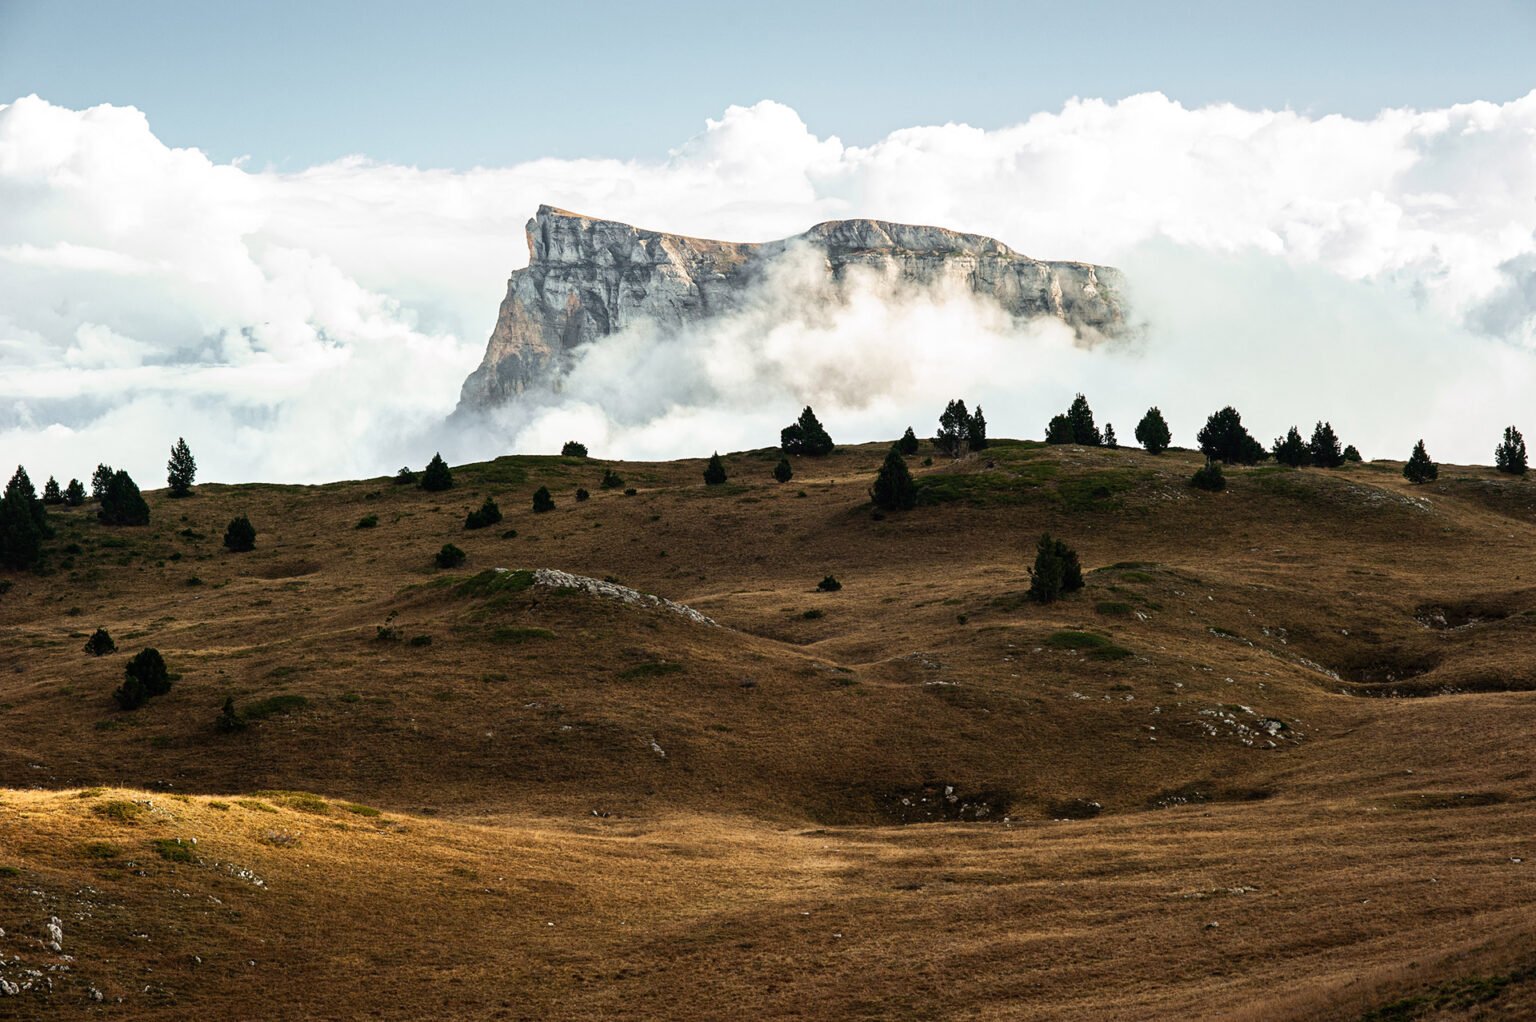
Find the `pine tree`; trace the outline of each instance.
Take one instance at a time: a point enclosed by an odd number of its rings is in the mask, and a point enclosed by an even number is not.
[[[1511,425],[1504,432],[1502,441],[1495,450],[1495,463],[1498,471],[1523,476],[1527,471],[1527,452],[1523,436],[1515,426]]]
[[[605,467],[600,483],[600,488],[605,489],[618,489],[624,487],[624,479],[612,469]]]
[[[773,477],[781,484],[790,481],[793,476],[793,470],[787,458],[781,458],[773,470]]]
[[[1101,446],[1103,442],[1102,436],[1094,423],[1094,416],[1084,395],[1079,393],[1068,410],[1067,416],[1072,426],[1073,442],[1080,445],[1091,446]]]
[[[470,530],[485,528],[500,522],[503,517],[494,499],[488,496],[479,509],[470,512],[466,518],[464,528]]]
[[[139,488],[126,471],[117,469],[111,476],[100,499],[101,505],[98,515],[100,521],[108,525],[137,526],[148,525],[150,512]]]
[[[257,532],[246,515],[242,514],[231,520],[227,527],[223,542],[224,546],[232,552],[248,552],[254,549]]]
[[[1301,436],[1297,427],[1292,426],[1283,439],[1277,438],[1271,450],[1274,460],[1279,464],[1291,467],[1303,467],[1312,463],[1311,448]]]
[[[1031,573],[1031,584],[1028,594],[1031,599],[1043,603],[1048,603],[1083,588],[1083,578],[1078,554],[1065,543],[1046,534],[1038,541],[1036,558]]]
[[[247,722],[242,714],[237,711],[232,696],[227,696],[220,713],[215,721],[215,729],[222,733],[233,733],[245,730]]]
[[[1344,448],[1343,455],[1345,462],[1350,463],[1359,463],[1363,460],[1361,454],[1352,443]]]
[[[1171,443],[1171,432],[1160,410],[1155,406],[1149,409],[1137,426],[1134,433],[1135,438],[1148,453],[1155,455],[1164,452]]]
[[[584,458],[588,457],[588,448],[583,444],[574,440],[565,442],[561,452],[562,456]]]
[[[919,441],[915,434],[913,429],[909,426],[898,442],[898,445],[902,453],[909,456],[917,453],[919,449]]]
[[[950,401],[939,419],[939,430],[933,439],[934,446],[942,453],[958,458],[969,448],[969,435],[972,421],[971,416],[963,400],[957,399]]]
[[[547,486],[540,486],[533,495],[532,502],[532,510],[537,513],[542,513],[554,510],[556,505]]]
[[[1118,449],[1118,441],[1112,424],[1106,423],[1103,433],[1103,446],[1109,449]]]
[[[1049,444],[1068,444],[1073,443],[1073,435],[1072,422],[1066,414],[1059,414],[1054,416],[1049,420],[1044,440]]]
[[[1436,480],[1438,476],[1438,466],[1428,457],[1424,442],[1421,438],[1414,448],[1408,461],[1405,465],[1403,471],[1404,477],[1414,484],[1420,484]]]
[[[85,652],[92,656],[99,657],[115,652],[116,644],[106,629],[98,627],[83,646]]]
[[[80,480],[72,478],[65,489],[64,498],[65,505],[69,507],[80,507],[85,501],[86,497],[83,485]]]
[[[1267,453],[1259,442],[1252,437],[1242,425],[1240,413],[1233,407],[1227,406],[1209,417],[1207,422],[1197,435],[1201,450],[1208,459],[1235,464],[1251,465],[1267,457]]]
[[[41,543],[48,531],[42,503],[37,497],[33,485],[24,468],[19,465],[0,497],[0,565],[17,570],[32,568],[41,561]]]
[[[824,456],[831,453],[834,449],[833,441],[818,419],[810,406],[806,406],[796,422],[781,430],[781,448],[785,453],[812,456]]]
[[[189,496],[196,473],[196,463],[184,439],[180,438],[172,448],[167,467],[170,496],[177,498]]]
[[[716,451],[709,461],[703,474],[704,482],[710,486],[724,484],[727,480],[727,474],[719,455]]]
[[[51,475],[45,484],[42,496],[43,505],[59,505],[64,503],[64,498],[57,480]]]
[[[1344,458],[1339,440],[1329,422],[1320,421],[1316,425],[1309,444],[1311,460],[1314,465],[1324,468],[1337,468],[1344,464]]]
[[[979,403],[969,420],[967,441],[970,451],[980,451],[988,448],[988,441],[986,433],[986,421]]]
[[[891,511],[912,509],[916,504],[916,487],[899,446],[893,446],[888,453],[870,490],[871,499],[877,508]]]
[[[92,474],[92,498],[98,501],[102,500],[115,473],[111,467],[105,464],[99,464]]]
[[[450,489],[453,485],[453,477],[448,465],[443,459],[440,453],[435,453],[432,459],[422,474],[420,484],[421,489],[432,492],[438,492]]]

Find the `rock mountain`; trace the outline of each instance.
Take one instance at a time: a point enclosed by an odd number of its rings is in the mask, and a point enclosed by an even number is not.
[[[995,239],[938,228],[863,219],[825,222],[791,238],[758,244],[715,241],[657,232],[543,206],[528,223],[529,265],[513,272],[481,365],[464,381],[459,412],[487,410],[533,388],[556,385],[579,347],[647,320],[665,335],[740,309],[777,258],[803,248],[824,264],[827,294],[833,296],[852,268],[863,267],[906,286],[959,285],[992,299],[1019,321],[1050,315],[1069,325],[1085,341],[1120,335],[1126,328],[1122,274],[1113,268],[1074,262],[1046,262],[1023,256]]]

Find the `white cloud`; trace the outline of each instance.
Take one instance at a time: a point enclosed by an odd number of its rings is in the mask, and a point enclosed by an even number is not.
[[[0,447],[41,475],[86,475],[98,460],[126,466],[156,485],[169,443],[186,434],[207,478],[316,480],[422,463],[439,442],[451,459],[515,443],[544,449],[578,434],[596,450],[663,456],[695,453],[702,434],[723,447],[770,443],[787,411],[809,399],[845,415],[841,437],[878,436],[911,422],[921,430],[951,393],[981,396],[998,433],[1037,434],[1046,416],[1079,388],[1122,425],[1151,402],[1195,413],[1242,396],[1261,434],[1307,418],[1331,417],[1371,453],[1396,454],[1422,431],[1438,457],[1487,460],[1488,435],[1524,412],[1536,326],[1536,91],[1520,100],[1428,111],[1388,110],[1367,121],[1215,106],[1189,110],[1157,94],[1076,102],[993,132],[955,124],[902,129],[865,148],[813,135],[793,110],[773,102],[731,108],[660,161],[550,160],[459,173],[381,165],[358,157],[290,174],[210,162],[200,151],[163,146],[140,111],[105,106],[74,112],[31,96],[0,108]],[[591,353],[560,409],[540,411],[521,437],[460,436],[437,429],[489,335],[508,271],[526,262],[521,226],[540,202],[681,233],[755,241],[785,236],[832,217],[871,216],[988,233],[1029,254],[1125,265],[1152,329],[1140,353],[1080,353],[1040,330],[1015,338],[959,296],[891,305],[876,286],[818,322],[751,320],[662,349],[636,336]],[[626,373],[654,384],[617,386]]]

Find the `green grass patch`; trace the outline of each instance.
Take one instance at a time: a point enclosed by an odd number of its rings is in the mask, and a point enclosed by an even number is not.
[[[246,798],[248,799],[238,799],[235,804],[247,809],[254,811],[274,814],[279,811],[273,806],[260,800]]]
[[[531,587],[534,582],[534,573],[528,570],[508,571],[486,570],[454,585],[454,594],[463,598],[480,598],[521,592]]]
[[[620,672],[618,676],[622,679],[642,679],[683,672],[684,668],[682,664],[666,661],[652,661],[635,665]]]
[[[1463,977],[1438,984],[1423,993],[1402,998],[1363,1014],[1359,1022],[1406,1022],[1445,1012],[1458,1012],[1491,1002],[1500,997],[1507,987],[1536,980],[1536,966],[1528,966],[1503,975]]]
[[[1117,601],[1104,601],[1095,604],[1095,611],[1102,616],[1117,617],[1130,617],[1134,612],[1133,607],[1129,603]]]
[[[146,812],[145,807],[135,802],[124,800],[113,800],[93,805],[92,811],[97,817],[119,823],[133,823]]]
[[[91,841],[81,845],[81,852],[86,858],[98,860],[109,860],[117,858],[122,854],[123,850],[121,846],[107,841]]]
[[[19,876],[21,872],[20,868],[13,865],[0,865],[0,877],[12,878]]]
[[[494,629],[490,635],[491,640],[498,643],[515,644],[537,639],[555,639],[555,634],[552,630],[540,627],[520,626],[502,626]]]
[[[1040,500],[1042,488],[1059,474],[1060,466],[1056,462],[1040,461],[1019,465],[1008,471],[995,469],[970,472],[941,471],[919,476],[915,480],[918,504],[926,506],[962,502],[978,507],[1010,506]]]
[[[301,811],[317,815],[329,815],[331,811],[331,804],[320,796],[309,792],[299,791],[272,790],[256,792],[256,794],[269,798],[281,805]]]
[[[1051,648],[1081,652],[1095,659],[1104,660],[1120,660],[1133,655],[1130,650],[1115,643],[1108,637],[1094,633],[1074,630],[1061,630],[1047,637],[1044,644]]]
[[[150,844],[161,857],[168,861],[182,863],[194,863],[196,859],[192,846],[175,838],[153,839]]]
[[[351,803],[340,803],[340,808],[348,812],[358,815],[371,818],[376,818],[382,816],[382,812],[378,809],[367,805]]]
[[[249,704],[241,711],[247,720],[259,720],[276,715],[286,715],[306,708],[310,701],[302,695],[290,694],[280,694]]]

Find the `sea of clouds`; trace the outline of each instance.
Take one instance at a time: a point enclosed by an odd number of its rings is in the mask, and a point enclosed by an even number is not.
[[[804,403],[812,403],[840,442],[893,437],[909,424],[925,435],[950,396],[984,404],[993,435],[1032,436],[1081,389],[1125,441],[1146,406],[1159,404],[1183,444],[1214,408],[1233,402],[1261,440],[1325,417],[1368,456],[1403,457],[1421,435],[1437,459],[1487,462],[1503,425],[1536,426],[1536,91],[1518,100],[1426,111],[1388,110],[1369,120],[1212,106],[1188,109],[1159,94],[1075,102],[997,131],[952,124],[904,129],[862,148],[813,135],[793,110],[774,102],[731,108],[660,161],[540,160],[503,168],[428,171],[352,158],[293,173],[211,162],[199,150],[166,148],[137,109],[106,106],[74,111],[31,96],[0,107],[0,463],[26,463],[34,478],[87,476],[103,460],[158,486],[170,444],[185,435],[207,480],[314,481],[379,474],[442,451],[453,462],[513,451],[549,451],[573,437],[607,457],[673,457],[769,445]],[[490,425],[447,427],[463,379],[479,361],[510,271],[527,263],[523,225],[540,202],[677,233],[751,241],[790,236],[821,220],[858,216],[940,225],[994,236],[1036,258],[1085,260],[1123,267],[1144,332],[1135,343],[1082,348],[1054,323],[1020,329],[968,293],[898,293],[879,280],[851,288],[847,302],[807,315],[790,277],[741,315],[685,337],[658,339],[638,330],[588,351],[554,401],[534,402]]]

